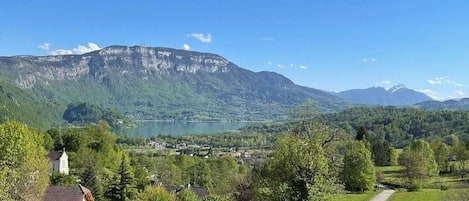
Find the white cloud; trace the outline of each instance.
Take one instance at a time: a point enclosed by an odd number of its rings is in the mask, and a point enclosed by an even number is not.
[[[441,101],[444,100],[448,99],[448,97],[445,97],[443,96],[439,93],[430,89],[419,89],[421,90],[416,90],[418,91],[425,94],[431,98],[435,100]]]
[[[379,82],[384,85],[390,85],[391,83],[391,81],[387,80]]]
[[[454,81],[447,81],[448,84],[458,87],[465,87],[465,85]]]
[[[432,85],[441,85],[445,84],[454,86],[459,87],[466,87],[466,85],[459,83],[450,79],[452,78],[448,76],[439,76],[441,77],[436,77],[432,79],[429,79],[427,82]]]
[[[362,58],[362,60],[360,61],[365,62],[375,62],[378,60],[376,58],[372,57],[370,58]]]
[[[416,90],[423,93],[435,100],[440,101],[442,101],[450,99],[462,98],[465,97],[466,93],[462,91],[456,90],[453,94],[449,94],[443,95],[442,93],[429,89],[419,89],[421,90]]]
[[[293,64],[290,64],[290,68],[291,67],[293,68],[297,66]]]
[[[266,63],[270,66],[273,64],[271,63],[273,62],[269,61]]]
[[[190,37],[197,39],[203,43],[208,43],[212,42],[212,37],[210,33],[209,32],[206,36],[202,33],[192,33],[187,35],[187,36]]]
[[[49,52],[50,55],[57,55],[76,54],[82,54],[98,50],[102,49],[96,44],[91,42],[90,41],[87,45],[87,46],[80,45],[77,47],[72,49],[66,50],[68,49],[60,49],[54,50]]]
[[[182,49],[185,50],[190,50],[190,46],[187,44],[183,44],[183,45]]]
[[[428,83],[432,85],[443,84],[444,81],[450,78],[447,76],[442,76],[440,77],[436,77],[432,79],[428,80]]]
[[[305,70],[309,68],[308,67],[303,65],[301,65],[298,67]]]
[[[463,96],[466,94],[462,91],[458,91],[460,90],[456,91],[455,90],[455,94],[457,94],[459,96]]]
[[[43,43],[43,44],[36,46],[39,48],[46,51],[49,51],[51,44],[49,43]]]
[[[282,68],[283,68],[285,67],[281,64],[277,64],[277,67]]]

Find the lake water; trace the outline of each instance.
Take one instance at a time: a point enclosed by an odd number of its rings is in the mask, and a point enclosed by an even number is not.
[[[194,134],[210,134],[228,131],[232,131],[242,127],[250,124],[250,122],[198,122],[176,121],[139,121],[138,123],[142,125],[142,126],[135,128],[127,128],[119,129],[115,131],[118,134],[126,134],[130,136],[141,136],[148,137],[161,134],[164,135],[171,135]]]

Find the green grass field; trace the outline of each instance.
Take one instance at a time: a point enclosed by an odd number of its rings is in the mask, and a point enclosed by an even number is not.
[[[339,195],[335,195],[333,200],[336,201],[368,201],[372,198],[377,194],[383,191],[367,191],[369,192],[361,193],[356,193]]]
[[[464,183],[461,181],[461,177],[457,174],[444,174],[437,177],[432,178],[428,179],[421,190],[417,192],[407,192],[407,189],[404,188],[406,181],[402,176],[403,167],[398,166],[391,166],[387,167],[377,167],[376,170],[377,172],[381,172],[382,178],[382,183],[388,184],[389,186],[394,187],[396,191],[393,195],[388,201],[402,201],[400,200],[409,201],[440,201],[444,198],[450,196],[461,190],[454,190],[464,187]],[[441,191],[440,189],[442,186],[450,190],[447,191]]]
[[[442,196],[446,194],[444,193],[446,192],[434,189],[423,189],[423,190],[416,192],[409,192],[403,191],[395,192],[388,201],[441,201]]]

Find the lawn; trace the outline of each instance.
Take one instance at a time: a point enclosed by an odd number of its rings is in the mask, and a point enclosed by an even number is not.
[[[423,189],[423,190],[416,192],[407,192],[405,191],[395,192],[388,201],[404,201],[402,200],[409,201],[441,201],[442,196],[447,192],[434,189]]]
[[[368,201],[372,198],[377,194],[383,191],[367,191],[369,192],[361,193],[353,193],[349,194],[335,195],[333,200],[336,201]]]

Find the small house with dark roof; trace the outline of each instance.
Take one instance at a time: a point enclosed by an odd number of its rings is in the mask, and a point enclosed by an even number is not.
[[[48,154],[49,161],[51,166],[49,172],[51,174],[56,172],[59,173],[65,174],[69,174],[68,157],[68,156],[65,151],[65,149],[61,151],[53,151]]]
[[[90,190],[81,185],[76,185],[78,186],[48,186],[45,193],[44,200],[45,201],[94,201],[94,199]]]

